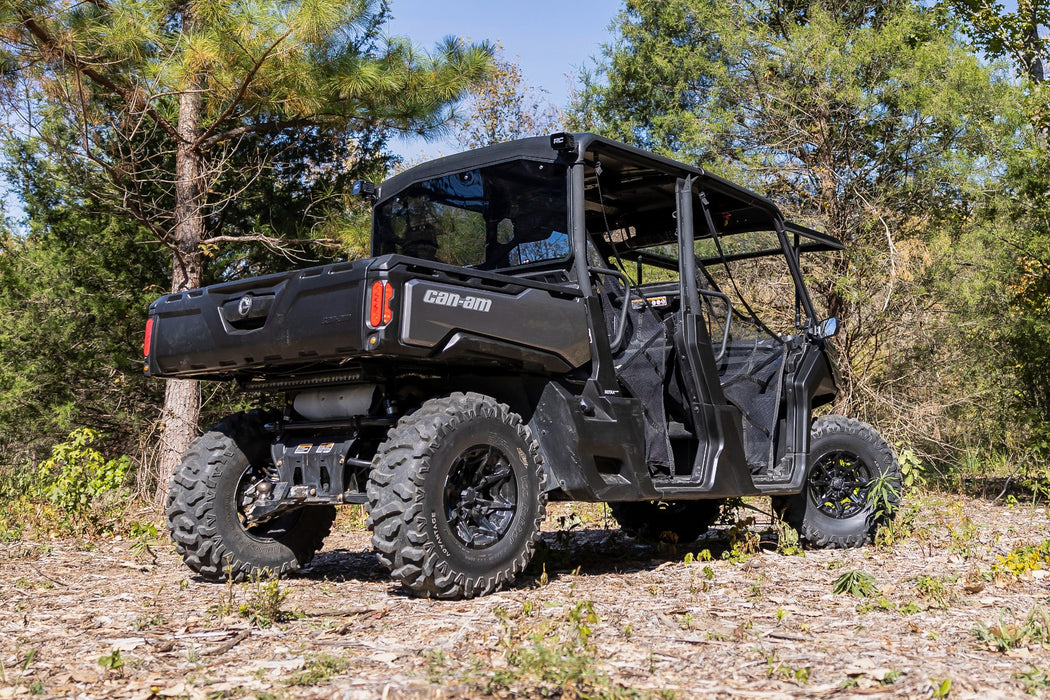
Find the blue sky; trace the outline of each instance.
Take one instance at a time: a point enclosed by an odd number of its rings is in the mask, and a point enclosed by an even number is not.
[[[485,40],[501,43],[506,57],[519,63],[526,85],[546,91],[551,104],[562,107],[567,103],[574,77],[580,68],[588,64],[591,57],[599,54],[601,44],[610,41],[608,27],[623,5],[619,0],[467,0],[391,0],[392,19],[387,28],[388,34],[408,37],[419,47],[430,50],[445,36],[453,35],[477,41]],[[420,153],[452,152],[457,149],[441,143],[427,144],[415,142],[393,145],[407,158],[417,161]]]

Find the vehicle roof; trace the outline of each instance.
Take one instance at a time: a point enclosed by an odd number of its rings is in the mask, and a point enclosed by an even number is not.
[[[777,205],[766,197],[745,187],[708,172],[700,167],[683,163],[591,133],[574,133],[577,149],[570,158],[585,158],[592,153],[613,158],[675,177],[695,177],[699,188],[709,196],[711,210],[720,234],[773,229],[775,221],[785,222],[788,231],[808,240],[803,250],[827,250],[842,249],[842,243],[833,237],[803,226],[786,222]],[[549,135],[511,141],[462,152],[422,163],[388,179],[378,189],[378,201],[384,201],[414,183],[469,169],[478,168],[522,158],[544,162],[569,162],[564,153],[553,149]]]

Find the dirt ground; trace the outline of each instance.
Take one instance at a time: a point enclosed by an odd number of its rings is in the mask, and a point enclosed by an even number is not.
[[[302,576],[274,583],[212,584],[195,578],[162,537],[145,548],[140,541],[99,541],[88,546],[69,540],[6,543],[0,550],[0,697],[224,698],[229,697],[381,698],[526,697],[953,697],[1017,697],[1050,692],[1050,579],[1043,570],[995,573],[993,566],[1018,546],[1050,540],[1046,508],[933,494],[914,499],[899,541],[888,546],[784,555],[771,546],[771,521],[760,513],[746,531],[715,530],[711,538],[690,545],[648,546],[621,535],[600,506],[552,505],[538,560],[513,588],[477,600],[446,602],[409,598],[387,578],[372,555],[360,512],[343,513],[324,549]],[[834,592],[836,580],[849,571],[867,572],[876,582],[866,597]],[[746,552],[756,533],[766,542],[758,553]]]

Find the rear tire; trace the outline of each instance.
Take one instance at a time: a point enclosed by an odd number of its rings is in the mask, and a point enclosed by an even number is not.
[[[672,532],[680,543],[691,542],[706,532],[719,516],[722,500],[689,500],[678,501],[613,502],[609,504],[611,514],[616,519],[624,533],[636,538],[648,541],[659,541],[665,532]]]
[[[539,447],[521,417],[487,395],[456,393],[446,398],[427,400],[420,409],[402,419],[376,453],[367,487],[372,542],[380,560],[413,595],[442,598],[467,598],[488,594],[514,580],[532,558],[547,500]]]
[[[869,501],[869,492],[875,480],[887,480],[892,488],[881,510],[893,512],[899,502],[900,468],[894,451],[869,424],[834,414],[815,421],[811,435],[809,465],[806,484],[798,495],[772,498],[773,510],[781,515],[782,519],[797,530],[804,541],[816,547],[843,548],[858,547],[871,542],[880,523],[887,515]]]
[[[206,579],[220,581],[230,578],[235,581],[258,575],[285,575],[299,570],[312,559],[329,533],[336,514],[332,506],[309,506],[285,514],[251,527],[245,527],[243,512],[247,492],[272,469],[269,434],[262,428],[265,423],[276,419],[278,415],[253,411],[229,416],[191,443],[173,477],[166,502],[166,512],[169,531],[185,564]]]

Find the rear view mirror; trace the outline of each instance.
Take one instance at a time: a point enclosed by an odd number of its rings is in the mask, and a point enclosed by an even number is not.
[[[826,339],[833,337],[838,333],[839,327],[839,322],[837,317],[830,317],[820,324],[818,332],[819,337]]]

